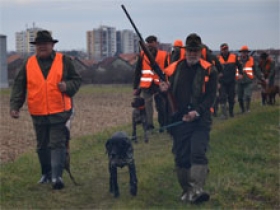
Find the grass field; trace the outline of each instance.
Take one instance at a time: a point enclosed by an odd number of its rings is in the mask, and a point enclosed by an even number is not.
[[[210,162],[210,172],[205,189],[211,193],[211,200],[203,205],[195,206],[180,202],[179,197],[181,190],[177,182],[171,150],[172,142],[171,138],[166,134],[153,133],[147,145],[141,138],[139,143],[134,145],[139,188],[138,195],[133,198],[129,193],[128,172],[127,167],[119,170],[120,199],[115,199],[109,192],[108,181],[109,177],[107,166],[108,162],[104,146],[105,141],[117,130],[123,130],[131,134],[131,112],[130,103],[132,96],[131,87],[100,86],[102,87],[83,87],[75,98],[76,116],[73,123],[72,132],[71,149],[72,161],[71,166],[73,175],[82,186],[74,186],[65,171],[64,176],[66,187],[61,191],[53,191],[50,185],[40,185],[36,183],[40,176],[40,171],[36,153],[34,151],[34,136],[31,123],[26,110],[23,110],[21,119],[15,122],[7,117],[7,93],[1,94],[1,156],[3,153],[2,142],[9,140],[5,148],[10,148],[15,142],[28,141],[29,144],[21,143],[21,152],[16,153],[1,163],[0,175],[1,181],[1,209],[276,209],[280,209],[279,192],[280,187],[279,178],[279,97],[275,106],[260,106],[259,98],[253,102],[251,112],[225,121],[215,118],[211,135],[210,148],[208,154]],[[140,135],[143,135],[139,126]]]

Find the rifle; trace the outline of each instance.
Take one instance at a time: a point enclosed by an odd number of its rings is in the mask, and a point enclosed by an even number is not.
[[[121,5],[122,8],[130,22],[136,33],[139,39],[139,43],[144,53],[147,57],[150,63],[151,67],[154,71],[159,77],[159,79],[163,81],[167,81],[167,79],[165,75],[155,60],[154,56],[151,53],[148,49],[142,37],[137,28],[126,9],[124,5]],[[173,117],[177,115],[177,107],[174,98],[173,94],[172,94],[169,89],[167,92],[167,98],[171,113],[172,118]]]

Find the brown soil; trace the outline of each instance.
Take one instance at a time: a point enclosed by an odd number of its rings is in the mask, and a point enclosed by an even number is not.
[[[71,129],[71,136],[74,138],[99,132],[107,128],[131,122],[131,109],[130,104],[132,97],[131,93],[107,93],[105,94],[97,93],[85,94],[79,93],[74,97],[75,105],[75,116],[72,122]],[[1,163],[15,160],[18,156],[31,149],[35,150],[36,145],[36,141],[31,118],[28,112],[26,105],[21,110],[19,119],[12,119],[9,115],[9,95],[2,95],[0,105],[1,110],[0,121],[0,159]]]
[[[99,132],[107,128],[132,122],[131,121],[131,113],[132,109],[130,105],[132,98],[131,92],[126,92],[122,93],[118,92],[112,93],[89,93],[85,94],[78,92],[74,99],[75,103],[75,116],[71,128],[71,134],[72,138],[75,138]],[[36,142],[35,135],[30,115],[29,114],[26,105],[22,108],[19,119],[12,119],[9,115],[9,95],[1,95],[0,106],[1,110],[0,121],[0,163],[3,163],[16,160],[15,159],[20,155],[30,150],[35,150]],[[253,98],[259,98],[259,89],[253,93]]]

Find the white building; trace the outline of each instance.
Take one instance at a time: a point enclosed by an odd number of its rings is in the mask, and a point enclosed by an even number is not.
[[[86,36],[87,34],[87,52],[89,56],[90,59],[101,60],[105,58],[106,57],[114,56],[116,54],[117,50],[116,30],[114,27],[110,27],[102,25],[100,27],[91,31],[87,31]]]
[[[121,31],[121,52],[124,53],[132,53],[136,52],[135,49],[135,34],[132,30],[128,30],[126,29]]]
[[[30,44],[30,42],[35,40],[37,32],[40,30],[44,30],[42,29],[34,26],[36,25],[34,23],[32,28],[28,28],[24,31],[18,32],[15,33],[16,41],[16,52],[17,52],[24,55],[27,54],[31,54],[35,52],[35,46]]]

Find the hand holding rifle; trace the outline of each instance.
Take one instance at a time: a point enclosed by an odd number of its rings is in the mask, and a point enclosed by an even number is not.
[[[139,38],[139,43],[144,53],[147,57],[149,60],[151,67],[158,76],[162,84],[166,84],[164,86],[168,85],[167,80],[165,75],[155,60],[154,56],[152,54],[149,50],[144,41],[136,26],[128,13],[124,5],[121,5],[122,8],[130,22],[134,29],[136,33]],[[175,116],[177,113],[177,109],[174,98],[172,94],[168,89],[169,88],[165,88],[166,90],[168,102],[171,112],[171,116]]]

